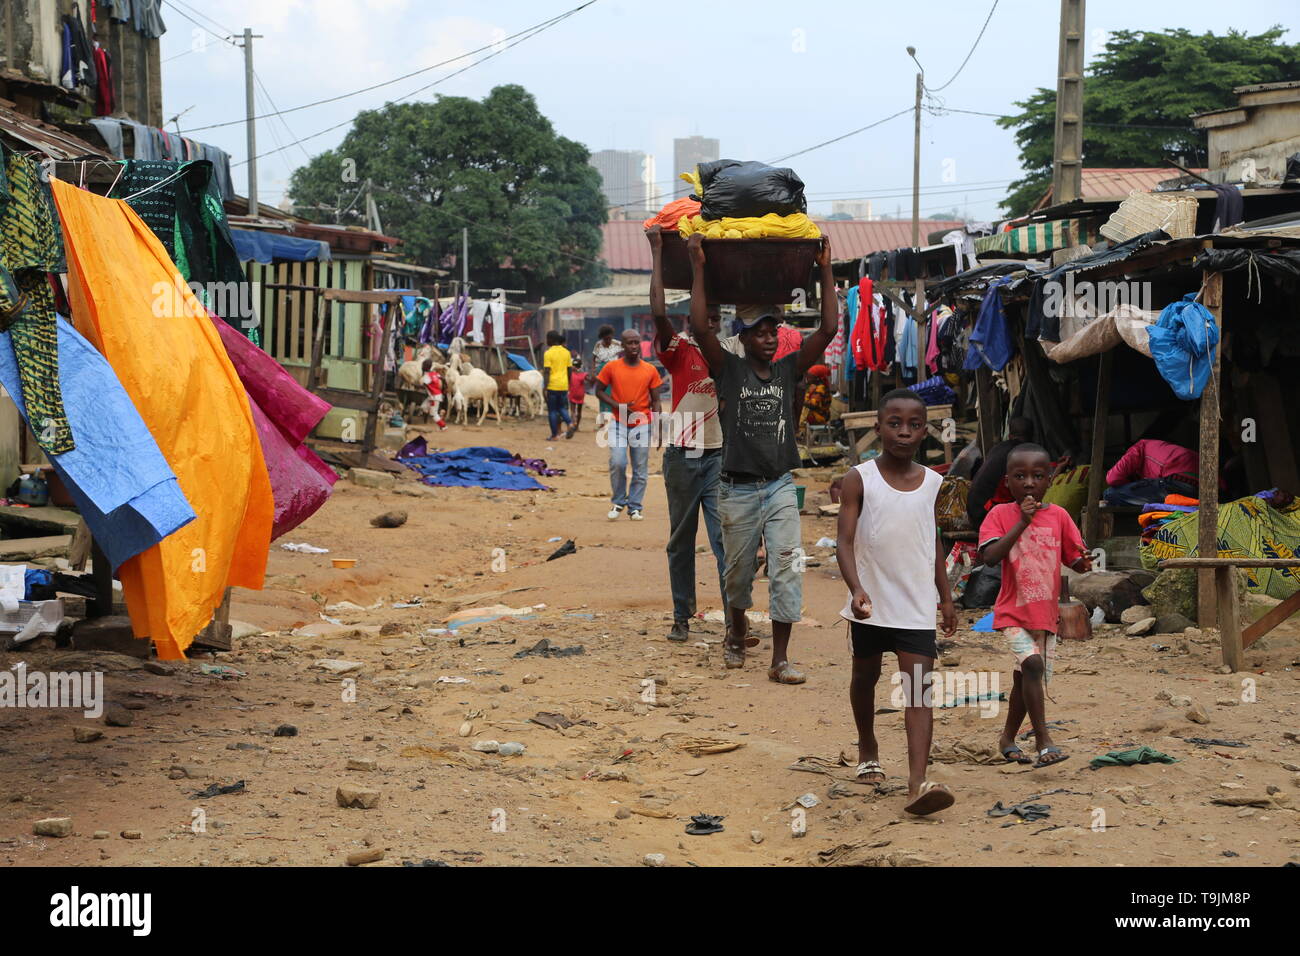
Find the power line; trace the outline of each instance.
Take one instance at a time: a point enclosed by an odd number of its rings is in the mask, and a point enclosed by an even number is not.
[[[1104,128],[1127,129],[1125,128],[1182,131],[1191,131],[1195,127],[1185,126],[1157,125],[1129,123],[1107,123],[1091,121],[1084,119],[1085,128],[1089,126]],[[998,118],[1006,118],[1012,114],[970,110],[931,105],[926,107],[934,116],[943,113],[957,113]]]
[[[770,161],[773,164],[787,160],[827,146],[878,126],[901,115],[912,112],[912,107],[907,107],[882,119],[804,149],[791,153]]]
[[[399,102],[447,81],[474,67],[479,65],[523,42],[536,36],[570,16],[597,1],[589,0],[585,4],[551,20],[536,28],[530,28],[531,32],[527,31],[515,35],[518,39],[487,55],[425,86],[412,91],[390,102]],[[355,122],[355,115],[354,117],[302,138],[288,145],[298,145],[304,142],[326,134]],[[232,164],[232,167],[249,163],[249,158]],[[268,154],[260,154],[254,159],[259,159]],[[198,130],[214,128],[212,127],[198,127]],[[286,113],[295,111],[291,109],[281,112]],[[416,72],[426,72],[422,70]]]
[[[281,124],[291,138],[296,135],[288,125],[282,114],[278,113],[278,108],[265,85],[258,74],[254,70],[254,77],[257,84],[261,89],[265,97],[272,109],[277,111],[275,115],[279,118]],[[305,158],[310,162],[311,157],[302,145],[302,140],[296,140],[292,145],[298,145]]]
[[[182,7],[194,14],[201,17],[219,28],[226,31],[229,36],[233,36],[241,32],[233,29],[217,21],[202,11],[197,9],[191,5],[180,0],[165,0],[166,3],[174,8],[178,7]]]
[[[291,113],[345,99],[388,86],[466,58],[495,47],[509,40],[535,35],[594,4],[598,0],[587,0],[577,7],[506,37],[495,40],[483,46],[440,62],[367,87],[286,109],[277,113]],[[200,131],[243,124],[247,119],[239,119],[196,128]],[[406,95],[411,96],[430,87],[425,87]],[[471,66],[486,61],[490,56],[474,62]],[[275,114],[266,114],[252,119],[262,119]],[[458,74],[454,73],[437,82],[442,82]],[[505,50],[508,46],[494,52],[492,57]]]
[[[202,23],[195,19],[179,7],[169,0],[165,0],[172,9],[184,18],[217,40],[223,42],[235,45],[230,35],[223,37],[215,33]]]
[[[943,85],[933,89],[930,91],[936,93],[943,90],[953,82],[960,74],[971,58],[984,34],[993,14],[996,9],[998,4],[998,0],[994,0],[993,4],[985,21],[970,50],[952,77]]]

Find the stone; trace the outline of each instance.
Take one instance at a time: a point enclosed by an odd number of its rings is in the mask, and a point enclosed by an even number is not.
[[[117,703],[110,703],[105,706],[103,718],[104,722],[107,726],[120,727],[130,727],[134,720],[134,714]]]
[[[1127,625],[1131,625],[1151,616],[1149,607],[1143,605],[1134,605],[1124,610],[1120,616],[1120,623]]]
[[[368,848],[370,849],[359,850],[348,854],[346,860],[347,866],[357,866],[380,861],[384,859],[386,851],[381,848]]]
[[[1184,715],[1186,719],[1198,724],[1206,724],[1210,723],[1210,715],[1201,704],[1197,703],[1191,706]]]
[[[437,493],[434,488],[417,482],[397,482],[393,490],[397,494],[414,497],[421,497],[432,496]]]
[[[1086,605],[1090,613],[1097,607],[1101,607],[1108,623],[1120,623],[1124,610],[1143,603],[1142,592],[1127,573],[1116,571],[1093,571],[1073,577],[1070,584],[1070,595]]]
[[[124,615],[110,615],[101,617],[79,620],[72,626],[70,642],[75,651],[108,651],[148,660],[152,649],[151,641],[135,638],[129,617]]]
[[[619,807],[615,812],[614,817],[617,819],[622,820],[630,818],[632,815],[631,811],[625,807]]]
[[[396,477],[393,473],[361,468],[351,468],[348,474],[349,479],[356,485],[383,491],[389,491],[394,489],[397,483]]]
[[[376,760],[369,758],[348,758],[346,766],[346,770],[353,771],[372,772],[377,769],[377,764]]]
[[[381,796],[380,791],[345,784],[338,787],[336,791],[336,801],[341,808],[373,809],[377,805]]]
[[[1125,632],[1127,636],[1132,637],[1142,636],[1150,632],[1157,624],[1157,619],[1149,616],[1133,623],[1127,627]]]
[[[143,669],[149,673],[161,676],[172,676],[175,672],[175,668],[169,665],[159,661],[149,660],[143,665]],[[97,831],[101,833],[107,831]]]
[[[483,753],[497,753],[501,745],[498,741],[492,740],[478,740],[472,746],[472,750]]]
[[[73,825],[71,817],[52,817],[36,821],[33,828],[33,833],[38,836],[43,836],[57,838],[63,838],[72,835]]]
[[[1142,590],[1142,595],[1152,607],[1152,613],[1159,619],[1177,614],[1188,620],[1188,626],[1193,624],[1198,616],[1197,598],[1198,592],[1196,569],[1169,569],[1160,572],[1152,584]],[[1247,621],[1248,606],[1246,600],[1246,578],[1241,569],[1237,569],[1237,585],[1239,606],[1243,624]]]
[[[1155,620],[1154,631],[1161,634],[1181,634],[1194,625],[1192,621],[1180,614],[1175,613],[1160,616]]]
[[[138,830],[129,829],[121,831],[120,835],[122,839],[131,840],[138,840],[142,839],[142,831]]]
[[[538,676],[530,673],[523,676],[521,682],[524,684],[534,684],[539,680]]]
[[[371,519],[371,525],[378,528],[396,528],[405,524],[408,518],[407,512],[400,510],[386,512]]]
[[[93,839],[98,840],[103,840],[110,839],[111,835],[110,831],[104,830],[96,830],[93,834]]]
[[[462,722],[458,730],[458,736],[463,738],[468,737],[473,733],[473,723],[469,720]]]
[[[764,836],[762,832],[758,830],[751,830],[750,835],[751,842],[755,845],[761,844],[764,840]]]
[[[590,775],[590,778],[599,782],[605,782],[614,781],[625,782],[629,779],[624,769],[616,766],[599,768]]]
[[[1201,628],[1193,626],[1185,629],[1183,635],[1185,639],[1191,642],[1200,642],[1205,638]]]
[[[525,751],[525,745],[518,742],[504,742],[499,745],[497,752],[502,756],[521,756]]]
[[[104,735],[100,730],[87,727],[74,727],[74,738],[77,743],[92,743],[97,741],[103,739]]]
[[[298,735],[298,728],[290,724],[282,724],[277,726],[273,733],[273,737],[294,737]]]
[[[1188,696],[1184,695],[1174,695],[1169,698],[1170,707],[1184,709],[1190,707],[1192,703],[1192,699]]]
[[[645,866],[652,867],[662,867],[666,865],[666,856],[661,853],[649,853],[644,856],[642,861]]]

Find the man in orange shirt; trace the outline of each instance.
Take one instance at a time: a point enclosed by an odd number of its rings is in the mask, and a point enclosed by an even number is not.
[[[642,505],[648,474],[651,412],[659,409],[662,381],[656,369],[641,358],[641,337],[635,330],[629,329],[622,333],[623,354],[603,367],[596,379],[595,390],[599,400],[613,407],[614,420],[605,434],[610,453],[609,466],[612,494],[612,507],[607,516],[611,520],[616,520],[626,508],[632,520],[643,520]],[[632,474],[629,488],[626,473],[630,458]]]

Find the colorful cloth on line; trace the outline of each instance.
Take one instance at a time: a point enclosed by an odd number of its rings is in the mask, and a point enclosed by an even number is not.
[[[1219,505],[1217,521],[1218,557],[1257,558],[1296,558],[1300,549],[1300,499],[1280,508],[1272,507],[1263,496],[1255,495]],[[1144,568],[1155,571],[1159,561],[1171,558],[1198,556],[1199,514],[1194,511],[1169,518],[1154,534],[1151,539],[1140,546],[1139,555]],[[1248,592],[1282,600],[1300,590],[1300,567],[1277,567],[1273,568],[1240,568],[1246,579]]]
[[[58,336],[55,321],[55,301],[46,273],[67,271],[59,221],[47,184],[41,181],[38,164],[27,157],[5,152],[0,146],[0,165],[6,168],[7,191],[0,204],[0,328],[9,330],[20,374],[22,396],[32,419],[37,442],[49,455],[69,452],[75,444],[65,411],[58,379]]]
[[[407,444],[398,454],[398,462],[420,473],[425,484],[454,487],[477,487],[506,490],[550,490],[527,473],[527,467],[544,474],[563,474],[547,467],[545,461],[538,459],[524,460],[503,448],[487,446],[463,448],[445,452],[429,451],[424,438],[420,437]]]

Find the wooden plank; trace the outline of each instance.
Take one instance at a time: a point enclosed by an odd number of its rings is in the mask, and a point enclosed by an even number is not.
[[[1218,557],[1217,519],[1218,508],[1220,392],[1219,388],[1220,358],[1223,349],[1222,296],[1222,272],[1206,272],[1203,277],[1202,302],[1211,313],[1220,331],[1220,341],[1216,351],[1211,374],[1200,399],[1199,476],[1200,474],[1198,517],[1198,555],[1204,557]],[[1212,571],[1202,569],[1198,574],[1198,623],[1203,628],[1210,627],[1215,617],[1215,579]]]
[[[225,591],[221,602],[208,625],[193,638],[192,645],[202,647],[228,651],[233,648],[232,630],[229,623],[231,588],[227,587]]]
[[[78,523],[74,531],[69,549],[68,558],[70,567],[75,571],[84,571],[85,567],[90,555],[92,539],[89,529],[83,518]]]
[[[304,265],[304,283],[312,289],[301,293],[304,301],[303,318],[304,329],[295,331],[294,343],[301,342],[300,349],[302,358],[306,358],[313,328],[312,318],[316,313],[316,304],[319,296],[318,287],[321,267],[321,263],[311,262]]]
[[[98,617],[107,616],[113,613],[113,575],[111,563],[98,544],[92,540],[91,575],[97,596],[87,603],[87,617]]]
[[[40,558],[67,556],[72,540],[72,534],[61,535],[8,539],[0,540],[0,563],[15,563],[34,560]]]
[[[386,291],[370,291],[339,289],[324,289],[321,294],[326,300],[361,304],[379,304],[400,302],[400,295]]]
[[[287,351],[284,308],[285,296],[278,291],[271,294],[270,298],[274,320],[273,336],[275,343],[273,357],[282,362],[290,357]],[[287,266],[283,262],[276,267],[276,283],[286,283],[288,278]]]
[[[1223,660],[1234,672],[1241,671],[1243,660],[1243,648],[1240,624],[1235,569],[1231,567],[1218,567],[1212,571],[1217,599],[1218,622]]]
[[[287,329],[286,334],[288,353],[294,359],[301,359],[303,352],[302,337],[302,327],[305,320],[310,321],[303,315],[304,295],[298,292],[288,292],[284,294],[288,302]],[[302,263],[293,263],[289,271],[289,283],[302,284]]]
[[[1094,409],[1086,518],[1083,533],[1084,540],[1091,546],[1101,540],[1100,513],[1099,509],[1104,478],[1104,458],[1109,410],[1109,397],[1113,358],[1113,349],[1101,354],[1098,370],[1097,394]]]
[[[1300,591],[1297,591],[1246,627],[1242,633],[1242,644],[1245,648],[1250,645],[1287,619],[1300,610]]]

